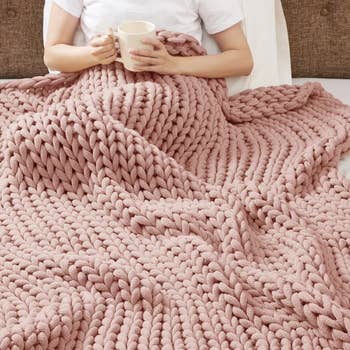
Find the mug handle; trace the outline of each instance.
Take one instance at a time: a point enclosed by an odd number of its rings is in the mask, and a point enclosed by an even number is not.
[[[110,27],[108,30],[109,34],[112,35],[113,38],[116,39],[114,38],[119,38],[119,36],[118,32],[112,31],[114,30]],[[119,59],[119,57],[114,60],[117,62],[124,63],[121,57]]]

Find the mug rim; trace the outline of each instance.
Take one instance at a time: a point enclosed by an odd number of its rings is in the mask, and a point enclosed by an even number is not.
[[[129,35],[140,35],[149,33],[155,30],[156,27],[154,23],[148,21],[142,20],[125,20],[118,25],[117,31]],[[129,23],[143,23],[151,26],[152,28],[152,29],[142,32],[135,33],[133,32],[128,32],[121,29],[121,28],[124,24],[128,24]]]

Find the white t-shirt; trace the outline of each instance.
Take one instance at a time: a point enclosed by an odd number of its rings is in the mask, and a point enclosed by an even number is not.
[[[243,17],[242,11],[239,0],[54,0],[54,2],[66,11],[76,17],[80,18],[80,25],[86,44],[96,33],[106,33],[109,26],[116,29],[119,23],[125,20],[146,20],[152,22],[159,28],[193,35],[201,44],[202,40],[202,23],[209,34],[214,34],[222,31],[241,21]]]

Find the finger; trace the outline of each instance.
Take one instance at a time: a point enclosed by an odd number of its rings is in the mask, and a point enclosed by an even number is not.
[[[111,44],[108,44],[110,45],[96,47],[94,51],[94,54],[98,56],[103,54],[107,52],[109,52],[115,50],[115,46]]]
[[[160,40],[153,38],[144,38],[142,41],[143,43],[151,45],[155,48],[154,49],[158,50],[162,49],[164,45],[163,44]]]
[[[106,59],[112,55],[116,55],[116,50],[113,50],[106,52],[102,54],[99,56],[101,60],[102,59]]]
[[[100,37],[95,37],[95,38],[91,40],[90,45],[94,47],[103,46],[103,40],[102,36],[98,36]]]
[[[107,39],[107,43],[110,43],[115,44],[115,38],[113,34],[108,34]]]
[[[109,27],[108,29],[108,33],[111,37],[114,43],[116,41],[116,37],[112,28],[113,27]]]
[[[97,34],[99,35],[96,35],[92,38],[91,39],[89,42],[90,45],[93,46],[97,46],[98,41],[101,36],[101,34]]]
[[[155,57],[153,58],[159,57],[159,52],[153,51],[155,50],[141,49],[130,49],[129,52],[131,54],[140,56],[151,57]]]
[[[159,66],[155,65],[136,64],[136,63],[132,66],[139,71],[157,71],[158,68],[159,70]]]
[[[111,36],[105,34],[98,37],[93,40],[92,46],[103,46],[114,43],[114,42]]]
[[[97,33],[93,34],[93,36],[91,38],[91,40],[98,38],[104,35],[102,34],[104,33]]]
[[[101,35],[93,39],[93,46],[103,46],[105,42],[105,35]]]
[[[135,66],[134,64],[133,67],[133,71],[136,72],[143,72],[148,70],[146,69],[140,69]]]
[[[111,56],[107,57],[101,61],[101,64],[109,64],[113,62],[114,62],[117,57],[117,55],[116,54],[112,54],[114,55],[109,55]]]
[[[95,40],[99,38],[103,35],[100,33],[96,33],[98,34],[93,35],[93,37],[91,37],[90,42],[97,41]]]
[[[158,64],[159,64],[159,60],[158,58],[148,57],[133,55],[131,55],[131,57],[132,59],[141,63],[148,64],[153,64],[151,65]]]
[[[116,54],[116,51],[112,51],[113,50],[100,54],[96,54],[94,55],[97,60],[100,61],[105,59],[114,54]]]

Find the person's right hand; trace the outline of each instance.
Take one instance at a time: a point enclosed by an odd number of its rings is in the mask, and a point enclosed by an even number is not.
[[[90,49],[91,47],[90,53],[93,60],[96,64],[100,64],[105,65],[109,64],[115,61],[117,57],[116,48],[116,43],[114,35],[110,31],[110,34],[98,34],[92,38],[89,43]]]

